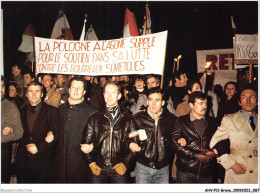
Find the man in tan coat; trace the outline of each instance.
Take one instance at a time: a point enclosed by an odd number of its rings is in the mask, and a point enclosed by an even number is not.
[[[47,74],[45,74],[42,78],[42,83],[47,92],[45,98],[44,97],[44,102],[48,104],[57,108],[58,108],[59,105],[61,100],[61,94],[55,90],[56,89],[52,87],[53,83],[53,77],[51,75]]]
[[[226,173],[224,183],[231,184],[247,184],[258,183],[258,126],[257,115],[255,112],[257,105],[257,92],[249,87],[244,89],[241,93],[239,101],[240,106],[242,107],[242,111],[237,111],[239,112],[233,114],[229,114],[223,117],[221,124],[213,136],[210,143],[210,149],[217,143],[222,140],[229,139],[230,141],[230,154],[224,154],[216,159],[226,170]]]

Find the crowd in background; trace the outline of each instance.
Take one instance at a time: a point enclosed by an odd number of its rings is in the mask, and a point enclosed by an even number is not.
[[[207,93],[207,110],[206,114],[216,120],[215,127],[220,126],[222,120],[225,114],[233,114],[240,110],[239,100],[241,91],[249,85],[249,69],[245,68],[239,76],[237,82],[230,81],[225,84],[224,88],[220,85],[214,85],[211,90],[210,87],[202,88],[204,78],[202,73],[198,73],[195,77],[187,77],[187,73],[180,71],[175,72],[171,77],[167,77],[167,87],[160,91],[155,91],[155,93],[161,93],[164,98],[165,103],[162,108],[167,109],[166,111],[177,117],[181,117],[187,115],[192,109],[189,104],[191,94],[197,92]],[[85,90],[83,99],[89,106],[92,110],[85,117],[89,117],[92,112],[100,112],[108,103],[104,98],[104,89],[108,82],[118,82],[120,86],[119,92],[121,96],[118,102],[121,112],[123,107],[131,116],[140,115],[140,120],[142,114],[137,114],[146,111],[149,106],[147,93],[150,89],[155,88],[160,86],[160,76],[154,75],[122,75],[120,76],[101,76],[97,77],[85,76],[81,76],[85,81]],[[31,101],[28,100],[28,86],[32,82],[41,82],[43,89],[41,99],[42,103],[47,104],[55,109],[45,110],[54,116],[58,111],[54,110],[59,108],[59,113],[67,114],[63,104],[72,103],[67,100],[71,97],[71,89],[69,81],[73,76],[69,76],[61,74],[40,74],[36,77],[31,71],[24,71],[20,65],[14,65],[12,68],[13,77],[5,77],[5,94],[4,98],[12,102],[21,114],[21,121],[24,118],[22,113],[23,109],[30,105]],[[22,131],[20,135],[6,142],[2,141],[2,172],[3,170],[3,164],[6,164],[6,176],[2,176],[2,182],[7,183],[16,183],[15,180],[17,169],[16,159],[17,147],[22,136]],[[175,162],[179,155],[169,152],[169,167],[168,169],[170,182],[174,183],[178,182],[178,177],[183,176],[176,168]],[[214,172],[213,183],[224,183],[225,169],[218,163]],[[3,157],[3,143],[10,143],[12,151],[4,161]],[[136,163],[128,166],[131,178],[128,182],[134,182],[135,174],[134,169]],[[257,83],[254,79],[254,73],[253,75],[252,84],[255,90],[258,91]],[[75,117],[80,123],[81,117]],[[139,116],[135,118],[138,125]],[[54,125],[62,125],[63,123],[59,122]],[[117,168],[124,167],[119,164]],[[139,159],[138,165],[143,160]],[[10,111],[7,107],[4,111]],[[181,163],[177,161],[177,167]],[[30,115],[27,111],[26,117]],[[174,122],[174,118],[169,118]],[[94,181],[94,183],[99,183],[99,181]],[[81,77],[76,75],[73,77]],[[23,124],[30,124],[30,120],[28,123]]]

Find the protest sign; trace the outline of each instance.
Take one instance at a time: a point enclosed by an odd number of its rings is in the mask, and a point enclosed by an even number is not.
[[[167,31],[143,36],[139,36],[119,39],[100,41],[74,41],[50,39],[35,37],[35,44],[36,74],[41,73],[67,74],[78,75],[88,75],[92,76],[103,75],[119,75],[126,74],[124,75],[137,74],[157,74],[162,75],[164,67],[167,36]]]
[[[213,84],[215,85],[220,83],[223,87],[227,81],[237,81],[236,75],[237,77],[237,72],[234,67],[234,49],[218,49],[216,50],[198,50],[196,51],[197,59],[197,68],[198,72],[204,72],[204,70],[206,62],[212,62],[211,66],[208,68],[207,72],[215,73],[214,74],[214,80]]]
[[[234,45],[235,61],[236,64],[258,64],[258,35],[256,34],[252,35],[240,34],[236,34],[235,37]]]

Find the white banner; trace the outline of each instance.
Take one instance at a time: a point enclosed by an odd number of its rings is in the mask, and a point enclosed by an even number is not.
[[[82,75],[88,75],[92,76],[101,75],[112,75],[135,74],[157,74],[162,75],[164,67],[167,36],[168,31],[142,36],[139,36],[119,39],[100,41],[74,41],[50,39],[35,37],[35,49],[36,69],[36,73],[52,73],[59,74]]]
[[[225,84],[229,81],[237,81],[237,72],[234,67],[234,50],[233,48],[231,49],[224,49],[210,50],[206,50],[196,51],[197,59],[197,68],[198,72],[204,72],[204,67],[205,69],[206,62],[212,62],[211,66],[208,68],[207,72],[215,73],[214,74],[214,80],[213,85],[220,84],[224,87]]]

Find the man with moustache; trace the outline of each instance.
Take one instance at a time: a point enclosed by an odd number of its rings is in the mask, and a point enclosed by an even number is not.
[[[230,140],[230,153],[227,153],[217,158],[218,163],[219,163],[224,167],[226,171],[224,183],[229,184],[258,184],[258,120],[256,112],[257,104],[257,93],[251,84],[242,90],[239,100],[239,104],[243,109],[233,114],[228,114],[223,117],[221,124],[213,136],[210,143],[210,148],[220,141],[228,139]]]
[[[83,131],[86,125],[88,119],[91,114],[96,111],[84,100],[84,95],[86,92],[86,82],[84,78],[75,76],[70,80],[69,85],[69,97],[67,102],[59,106],[60,134],[59,140],[55,154],[55,160],[54,164],[52,182],[57,183],[89,183],[89,179],[90,171],[88,166],[85,162],[82,151],[89,147],[85,144],[81,144],[83,137]]]
[[[86,152],[85,153],[87,161],[92,172],[92,183],[128,183],[128,170],[132,159],[135,154],[131,152],[129,148],[129,144],[135,139],[129,139],[129,132],[136,130],[136,124],[132,116],[128,112],[128,110],[119,105],[118,101],[121,97],[121,87],[118,83],[114,82],[108,82],[104,88],[104,98],[106,105],[104,105],[102,110],[91,115],[88,121],[84,134],[83,143],[90,145],[93,145],[93,149],[90,153]]]
[[[215,119],[210,117],[206,115],[207,107],[207,95],[201,92],[196,91],[191,94],[188,99],[189,105],[191,109],[190,113],[186,115],[178,117],[174,124],[174,128],[172,133],[173,147],[174,151],[178,154],[176,162],[177,170],[177,183],[212,183],[213,181],[212,177],[216,165],[215,154],[213,149],[209,149],[209,144],[212,137],[216,130],[216,123]],[[178,142],[179,138],[184,138],[186,141],[186,146],[182,147]]]

